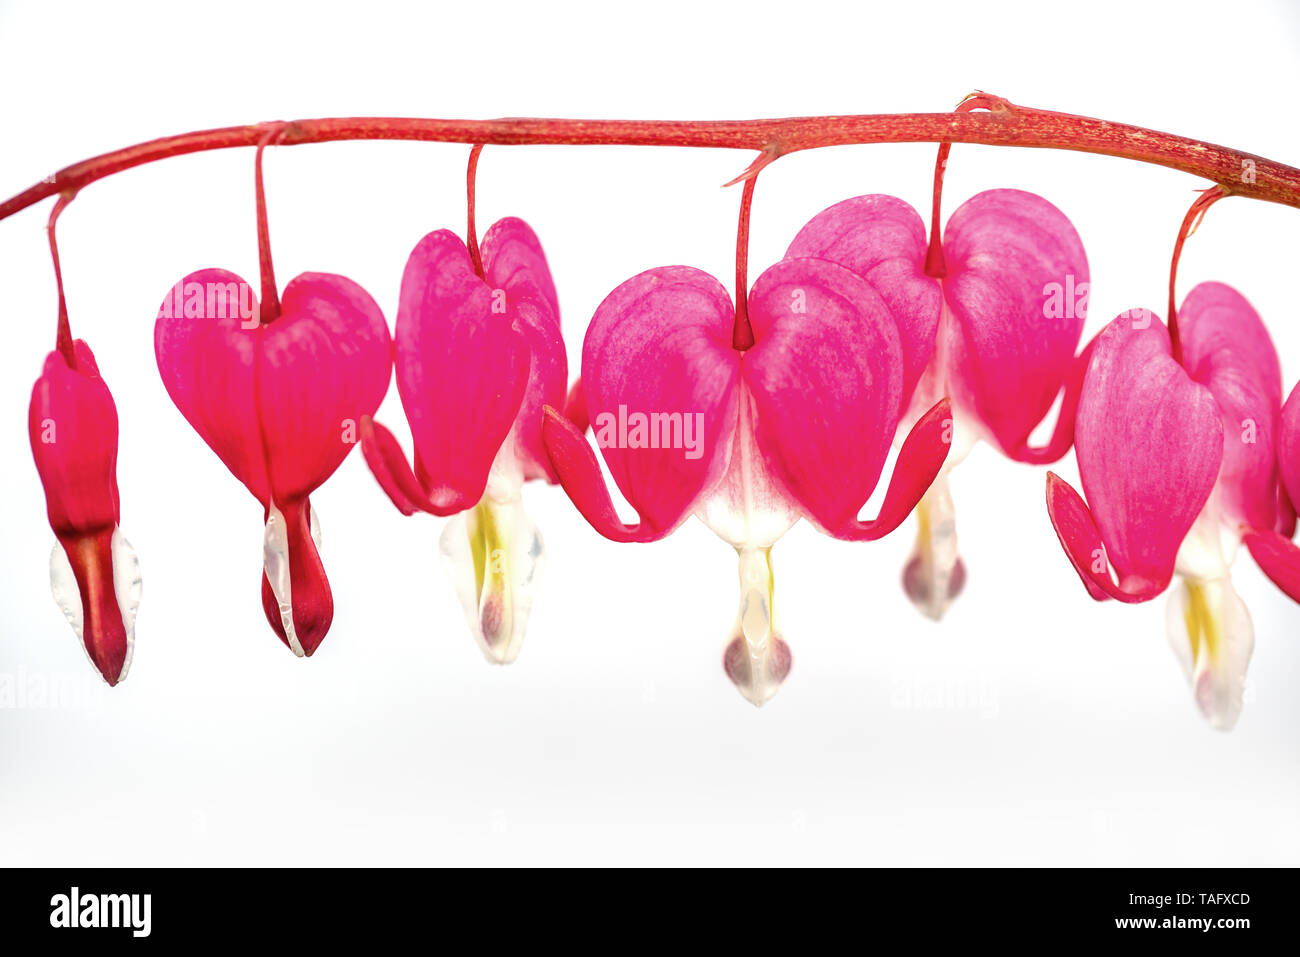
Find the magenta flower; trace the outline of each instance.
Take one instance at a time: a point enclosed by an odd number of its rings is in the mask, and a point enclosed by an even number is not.
[[[910,424],[943,397],[951,398],[954,424],[953,447],[942,472],[918,506],[918,542],[904,570],[904,587],[911,600],[928,616],[938,620],[964,585],[965,570],[957,551],[954,508],[946,476],[982,438],[1016,461],[1043,464],[1059,459],[1071,446],[1075,404],[1087,356],[1075,356],[1086,317],[1089,286],[1088,266],[1082,243],[1066,216],[1038,195],[1000,188],[979,193],[957,209],[948,220],[941,247],[936,242],[927,265],[926,229],[918,213],[904,201],[880,194],[851,198],[821,212],[798,233],[786,257],[813,257],[836,262],[862,277],[881,295],[899,323],[904,353],[904,425]],[[1030,446],[1029,437],[1064,388],[1066,397],[1053,436],[1045,447]]]
[[[135,553],[119,530],[120,508],[116,472],[118,420],[114,401],[97,368],[93,353],[83,340],[69,341],[72,362],[57,348],[47,356],[41,376],[34,385],[29,410],[29,432],[33,456],[45,492],[49,522],[58,540],[51,556],[52,592],[93,664],[111,687],[125,678],[131,662],[134,639],[134,621],[141,594],[141,581]]]
[[[1166,591],[1176,573],[1182,579],[1170,597],[1168,637],[1190,681],[1198,708],[1214,727],[1230,729],[1240,714],[1246,670],[1255,640],[1249,612],[1231,586],[1229,568],[1243,536],[1273,530],[1279,519],[1275,446],[1281,400],[1280,368],[1275,348],[1257,313],[1239,293],[1222,283],[1201,283],[1189,293],[1178,313],[1176,348],[1162,322],[1143,309],[1113,319],[1097,340],[1077,409],[1075,448],[1086,502],[1063,480],[1049,472],[1047,492],[1048,513],[1064,549],[1093,598],[1143,603]]]
[[[648,542],[663,538],[693,513],[739,552],[741,596],[738,616],[724,654],[725,672],[746,698],[760,706],[773,695],[790,670],[791,656],[775,615],[771,547],[801,517],[839,539],[866,540],[882,537],[903,521],[938,472],[947,451],[948,404],[943,400],[920,419],[904,446],[877,519],[862,522],[856,516],[878,483],[899,420],[908,386],[903,336],[889,304],[862,278],[830,261],[802,257],[775,264],[758,278],[747,299],[747,320],[754,344],[736,347],[737,316],[729,295],[711,275],[686,266],[663,267],[639,274],[615,289],[597,309],[585,337],[582,374],[586,410],[611,476],[641,520],[627,526],[618,517],[593,452],[576,426],[548,407],[543,436],[567,495],[598,532],[615,541]]]
[[[558,301],[542,248],[533,231],[519,218],[497,221],[482,242],[483,277],[479,277],[464,243],[447,229],[428,234],[412,251],[403,276],[395,337],[397,386],[414,441],[414,472],[392,433],[379,423],[363,422],[363,451],[374,475],[397,507],[407,516],[419,510],[438,515],[455,515],[442,534],[441,549],[473,635],[490,662],[508,663],[518,655],[544,560],[542,538],[523,509],[520,490],[527,479],[556,480],[541,442],[542,405],[565,406],[567,361],[560,331]]]
[[[287,284],[277,311],[260,308],[251,286],[225,270],[207,269],[191,274],[175,286],[160,309],[155,328],[156,362],[170,397],[189,423],[263,506],[265,524],[262,593],[264,611],[273,630],[297,656],[313,654],[332,622],[333,599],[319,553],[319,521],[309,497],[338,467],[359,438],[360,420],[376,410],[386,392],[392,368],[392,341],[380,309],[363,289],[343,276],[306,272]]]

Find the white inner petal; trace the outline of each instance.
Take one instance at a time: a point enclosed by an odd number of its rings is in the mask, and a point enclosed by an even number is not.
[[[276,600],[284,632],[290,648],[296,656],[302,657],[306,655],[297,636],[293,618],[289,547],[284,516],[273,503],[269,506],[264,535],[264,567],[269,585]],[[310,533],[316,545],[320,547],[321,537],[319,520],[315,507],[309,507],[309,521]]]

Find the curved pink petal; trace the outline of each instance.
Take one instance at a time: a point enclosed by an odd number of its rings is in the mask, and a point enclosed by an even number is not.
[[[500,220],[489,229],[482,242],[481,253],[486,281],[492,289],[505,291],[510,316],[528,344],[530,359],[528,384],[515,421],[516,451],[523,454],[524,478],[556,479],[542,444],[542,406],[564,407],[567,383],[567,359],[560,328],[560,312],[554,285],[542,247],[533,231],[523,220],[511,217]]]
[[[1300,547],[1288,539],[1272,531],[1249,531],[1244,537],[1244,541],[1257,564],[1280,589],[1295,601],[1300,602]]]
[[[1130,603],[1143,602],[1155,597],[1162,591],[1164,586],[1151,582],[1138,582],[1132,585],[1134,591],[1128,591],[1120,585],[1116,585],[1110,576],[1106,548],[1092,514],[1076,490],[1053,472],[1048,471],[1046,489],[1048,514],[1059,541],[1087,590],[1095,600],[1101,601],[1111,597]]]
[[[528,382],[530,355],[525,335],[512,326],[520,301],[501,300],[475,273],[464,243],[448,230],[427,234],[412,251],[403,274],[395,336],[397,385],[415,444],[415,472],[431,501],[445,512],[464,510],[476,504],[484,492],[491,466],[520,409]]]
[[[658,540],[673,530],[680,521],[664,527],[655,526],[645,521],[629,525],[621,520],[606,486],[598,461],[583,435],[571,421],[556,409],[546,405],[543,410],[543,436],[545,445],[559,482],[575,506],[592,527],[603,536],[617,542],[646,542]]]
[[[1287,497],[1293,506],[1300,506],[1300,385],[1296,385],[1282,409],[1279,423],[1277,445],[1277,457],[1278,469]]]
[[[1275,347],[1258,314],[1237,291],[1222,283],[1199,283],[1184,300],[1178,314],[1181,362],[1193,380],[1207,387],[1218,404],[1223,426],[1223,457],[1218,480],[1218,496],[1226,520],[1261,529],[1273,528],[1277,511],[1276,442],[1282,395],[1280,367]]]
[[[1170,353],[1170,341],[1163,323],[1148,314],[1137,322],[1125,314],[1111,322],[1098,338],[1079,402],[1074,443],[1082,484],[1107,560],[1119,577],[1119,589],[1128,595],[1150,597],[1164,590],[1172,576],[1177,550],[1212,491],[1222,457],[1222,427],[1214,398],[1206,388],[1192,381]],[[1052,513],[1058,534],[1077,565],[1081,547],[1095,544],[1072,535],[1078,523],[1063,526]],[[1103,564],[1101,575],[1110,581]]]
[[[1089,274],[1083,244],[1066,216],[1040,196],[1018,190],[1000,189],[979,193],[956,210],[948,222],[943,237],[947,274],[943,282],[945,301],[961,333],[953,338],[948,374],[955,400],[975,413],[1007,454],[1023,450],[1031,432],[1048,412],[1068,377],[1086,318]]]
[[[648,528],[665,535],[685,518],[702,492],[719,480],[725,470],[727,450],[737,424],[740,357],[731,347],[735,311],[726,290],[711,276],[691,267],[675,266],[646,271],[621,284],[598,307],[585,337],[582,368],[583,389],[593,431],[615,483]],[[548,449],[567,492],[574,494],[550,437],[563,438],[548,418]],[[566,458],[566,465],[581,461],[577,455]]]
[[[575,380],[567,394],[563,409],[564,416],[581,432],[585,432],[590,426],[590,419],[587,412],[585,397],[582,388],[581,378]]]
[[[360,436],[363,456],[372,473],[390,499],[402,514],[409,516],[420,510],[437,515],[449,515],[457,511],[443,509],[431,502],[412,470],[400,445],[392,432],[369,416],[361,419]]]
[[[493,288],[501,288],[509,292],[522,292],[523,287],[531,285],[550,305],[553,318],[558,328],[561,313],[554,284],[542,246],[531,227],[523,220],[516,217],[507,217],[496,221],[483,237],[480,249],[486,280]]]
[[[875,488],[897,428],[902,398],[902,351],[895,321],[881,296],[860,276],[826,259],[788,259],[774,265],[757,278],[749,298],[749,314],[755,345],[745,353],[741,371],[755,403],[755,435],[768,467],[819,526],[832,533],[850,524]]]
[[[928,234],[921,218],[909,204],[890,195],[872,194],[848,199],[821,211],[800,230],[786,252],[786,258],[818,258],[837,263],[864,278],[884,300],[893,315],[900,336],[904,365],[902,395],[907,402],[932,355],[944,297],[939,282],[924,273]]]
[[[1054,463],[1066,454],[1073,444],[1078,402],[1082,391],[1082,387],[1096,342],[1094,337],[1074,359],[1065,383],[1065,389],[1055,428],[1047,444],[1040,447],[1030,446],[1027,438],[1019,447],[1006,451],[1007,456],[1015,461],[1033,465],[1045,465]]]
[[[937,477],[951,447],[953,421],[950,399],[941,400],[915,423],[901,447],[895,469],[878,515],[875,519],[864,521],[855,519],[832,533],[835,537],[853,541],[876,540],[893,531],[910,515]]]

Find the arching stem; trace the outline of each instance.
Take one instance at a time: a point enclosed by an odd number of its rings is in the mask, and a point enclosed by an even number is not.
[[[263,154],[265,147],[283,134],[284,126],[279,126],[267,132],[257,146],[255,157],[255,185],[259,265],[261,281],[260,319],[262,324],[268,324],[278,318],[280,311],[278,289],[274,274],[264,187],[263,166]]]
[[[476,144],[471,148],[467,169],[467,248],[476,274],[481,280],[485,275],[477,236],[475,215],[476,205],[476,178],[478,161],[484,144]]]
[[[51,211],[47,227],[49,244],[56,281],[58,300],[58,311],[56,347],[71,369],[77,367],[65,295],[56,235],[56,223],[61,213],[70,203],[76,195],[75,191],[62,193]]]
[[[932,278],[941,279],[946,275],[946,265],[943,253],[941,237],[941,203],[944,179],[952,142],[946,140],[940,143],[937,154],[934,176],[930,237],[925,266],[925,273]],[[955,107],[954,112],[963,113],[979,109],[992,110],[1005,101],[977,92],[969,95]]]
[[[1171,260],[1168,295],[1168,325],[1171,342],[1172,353],[1175,358],[1181,360],[1181,345],[1176,308],[1176,276],[1185,240],[1195,232],[1208,209],[1217,201],[1229,195],[1228,191],[1221,186],[1217,185],[1201,192],[1191,205],[1182,222],[1177,236]]]

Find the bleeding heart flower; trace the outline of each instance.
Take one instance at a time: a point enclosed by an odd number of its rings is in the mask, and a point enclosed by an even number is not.
[[[482,242],[483,278],[478,275],[464,243],[449,230],[430,233],[412,250],[403,275],[395,338],[397,386],[414,441],[414,472],[392,433],[379,423],[363,422],[363,451],[374,475],[397,507],[407,516],[419,510],[438,515],[455,515],[444,530],[440,547],[473,634],[489,662],[508,663],[518,656],[544,561],[543,540],[522,507],[521,488],[526,479],[556,480],[542,445],[542,406],[564,406],[568,364],[560,331],[558,301],[542,248],[533,231],[519,218],[497,221]]]
[[[599,306],[585,336],[582,376],[586,410],[614,482],[641,519],[629,526],[619,519],[590,446],[567,419],[548,407],[543,431],[547,448],[565,491],[596,530],[614,541],[648,542],[663,538],[693,513],[739,552],[741,596],[737,620],[724,654],[724,670],[742,694],[757,706],[770,699],[790,670],[791,656],[774,611],[771,546],[802,516],[838,539],[867,540],[884,536],[903,520],[935,477],[947,452],[948,404],[944,400],[921,419],[904,445],[878,518],[864,522],[856,516],[878,483],[903,407],[906,372],[899,327],[888,303],[857,275],[831,261],[789,258],[769,268],[754,284],[746,308],[754,343],[748,350],[735,347],[736,310],[718,280],[697,269],[679,266],[648,270],[617,287]]]
[[[1200,710],[1214,728],[1229,729],[1240,715],[1246,671],[1255,640],[1250,615],[1231,585],[1229,568],[1243,536],[1270,534],[1278,520],[1275,445],[1281,401],[1280,369],[1275,348],[1257,313],[1239,293],[1222,283],[1202,283],[1190,292],[1178,312],[1178,345],[1175,349],[1164,325],[1146,310],[1133,310],[1112,321],[1097,340],[1077,409],[1075,446],[1086,503],[1066,482],[1049,472],[1046,494],[1049,514],[1063,547],[1093,598],[1144,603],[1166,590],[1176,572],[1182,579],[1170,597],[1168,637],[1189,678]]]
[[[131,662],[134,640],[134,623],[142,587],[136,555],[119,530],[120,510],[116,472],[118,421],[114,401],[98,370],[94,357],[84,340],[72,342],[73,362],[57,349],[49,354],[34,386],[29,409],[29,432],[34,459],[45,491],[49,522],[58,540],[51,556],[51,582],[54,595],[91,661],[111,687],[125,678]]]
[[[327,632],[333,616],[333,599],[319,554],[319,524],[308,498],[338,467],[359,438],[360,420],[376,410],[387,389],[392,367],[392,342],[380,308],[360,286],[339,275],[304,272],[285,287],[277,317],[268,322],[258,322],[259,305],[251,287],[232,272],[209,269],[190,274],[174,287],[159,312],[155,328],[155,350],[159,371],[174,403],[196,431],[263,506],[265,523],[262,598],[267,619],[278,636],[297,655],[312,655]]]
[[[1000,188],[977,194],[952,213],[944,232],[938,279],[927,273],[926,227],[909,204],[884,194],[849,199],[819,213],[798,234],[787,251],[787,258],[814,257],[838,263],[865,279],[887,303],[899,323],[904,354],[903,425],[909,425],[944,396],[952,400],[955,445],[940,476],[917,507],[919,537],[902,576],[908,597],[928,616],[938,620],[963,587],[966,572],[957,551],[954,509],[946,475],[984,438],[1013,460],[1044,465],[1061,457],[1071,446],[1075,404],[1088,353],[1075,357],[1086,317],[1089,285],[1088,266],[1082,243],[1066,216],[1038,195]],[[1029,437],[1064,388],[1065,396],[1054,434],[1045,447],[1031,447]]]

